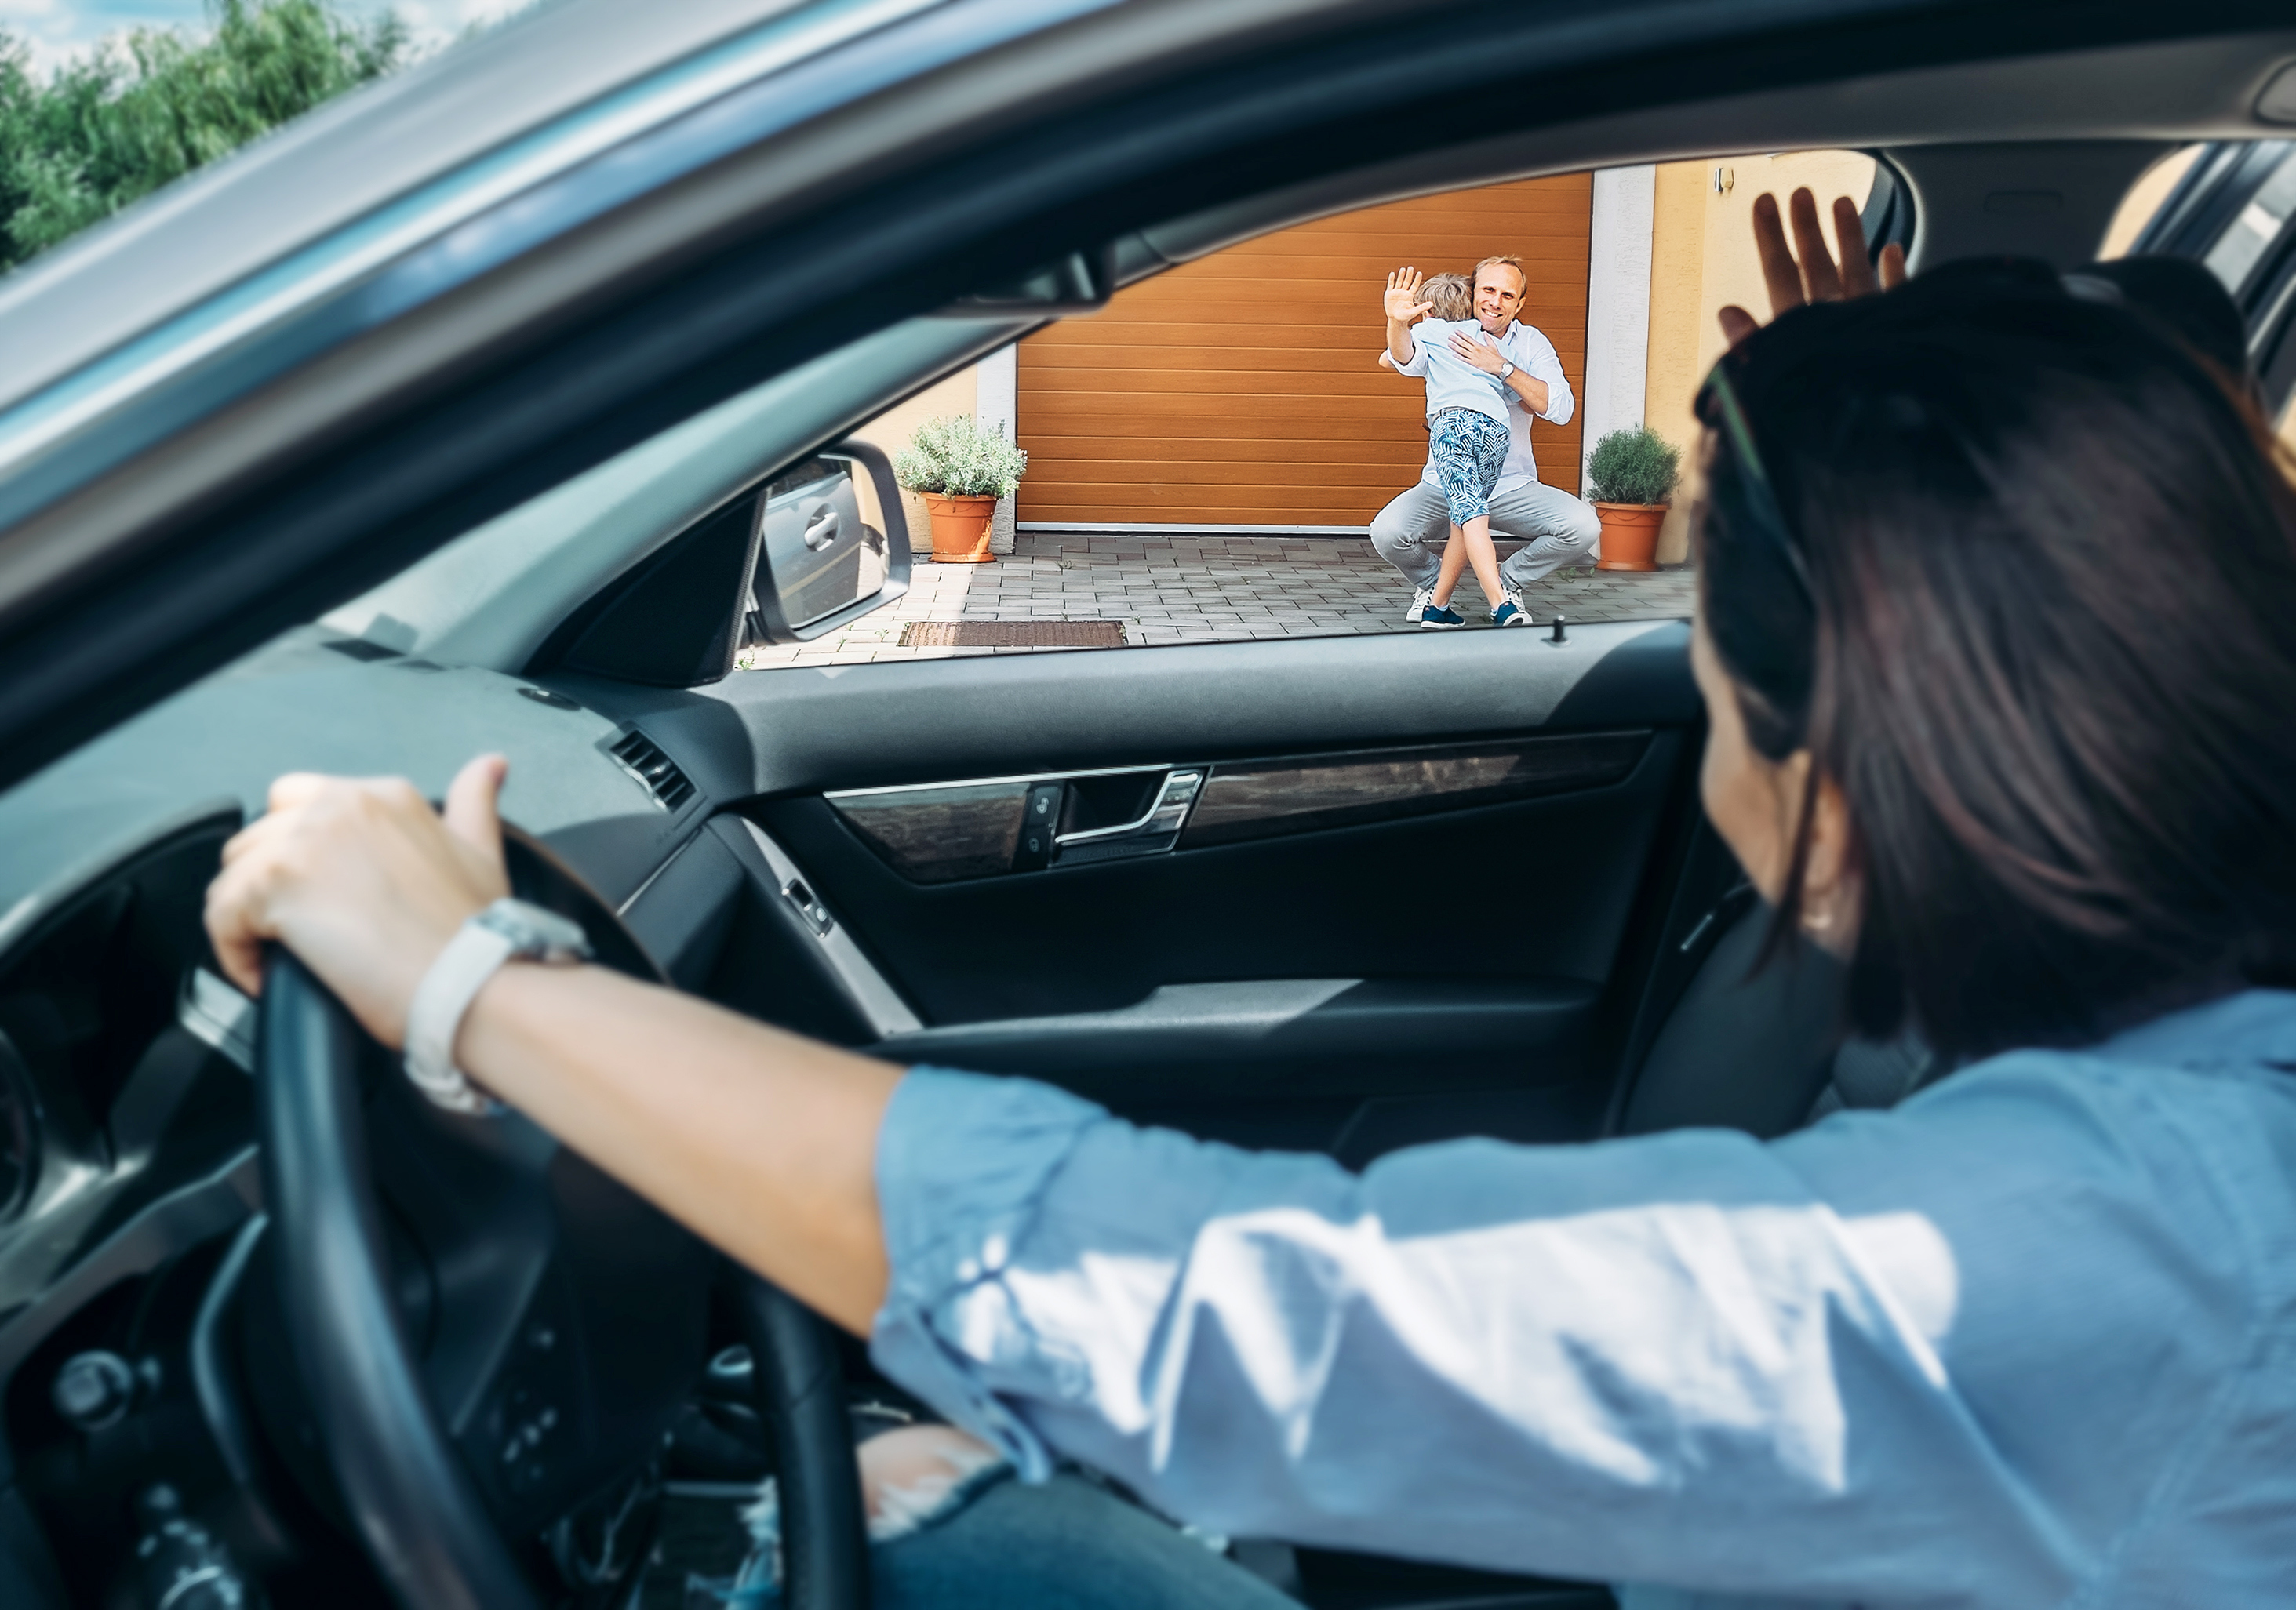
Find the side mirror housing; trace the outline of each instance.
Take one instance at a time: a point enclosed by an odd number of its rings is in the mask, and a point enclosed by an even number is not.
[[[766,484],[755,502],[756,543],[742,647],[814,640],[900,598],[908,590],[911,569],[910,543],[902,497],[887,456],[873,445],[849,439],[793,465]]]

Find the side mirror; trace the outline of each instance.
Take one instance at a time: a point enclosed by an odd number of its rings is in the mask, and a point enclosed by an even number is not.
[[[911,555],[904,505],[890,462],[882,450],[850,439],[789,468],[767,484],[755,504],[758,538],[742,646],[801,642],[819,637],[904,595],[910,585]]]

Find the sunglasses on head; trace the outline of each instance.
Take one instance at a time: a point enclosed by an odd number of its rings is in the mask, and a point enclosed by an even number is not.
[[[1784,559],[1806,598],[1816,601],[1805,559],[1786,521],[1728,372],[1733,355],[1726,354],[1713,367],[1693,404],[1699,421],[1719,433],[1740,469],[1748,514],[1761,535]]]

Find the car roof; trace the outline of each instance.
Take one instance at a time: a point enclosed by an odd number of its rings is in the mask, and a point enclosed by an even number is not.
[[[855,335],[1076,249],[1111,244],[1139,273],[1319,212],[1506,177],[1686,155],[1852,143],[1896,152],[1950,251],[2033,249],[2074,261],[2116,189],[2177,140],[2269,134],[2256,108],[2296,50],[2285,9],[2234,0],[1968,7],[1939,0],[1759,0],[1685,8],[1655,0],[1557,12],[1467,0],[1451,38],[1392,0],[832,0],[800,8],[711,0],[659,15],[605,0],[568,0],[286,131],[0,285],[0,348],[12,356],[0,415],[0,783],[551,486]],[[125,632],[144,652],[124,661],[101,645]],[[1991,208],[1997,190],[2062,206]],[[821,419],[819,441],[866,415]]]

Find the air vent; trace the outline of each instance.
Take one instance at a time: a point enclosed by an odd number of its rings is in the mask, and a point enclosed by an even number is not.
[[[645,789],[659,805],[673,813],[694,796],[694,786],[661,749],[640,732],[634,730],[626,732],[611,745],[608,751]]]

